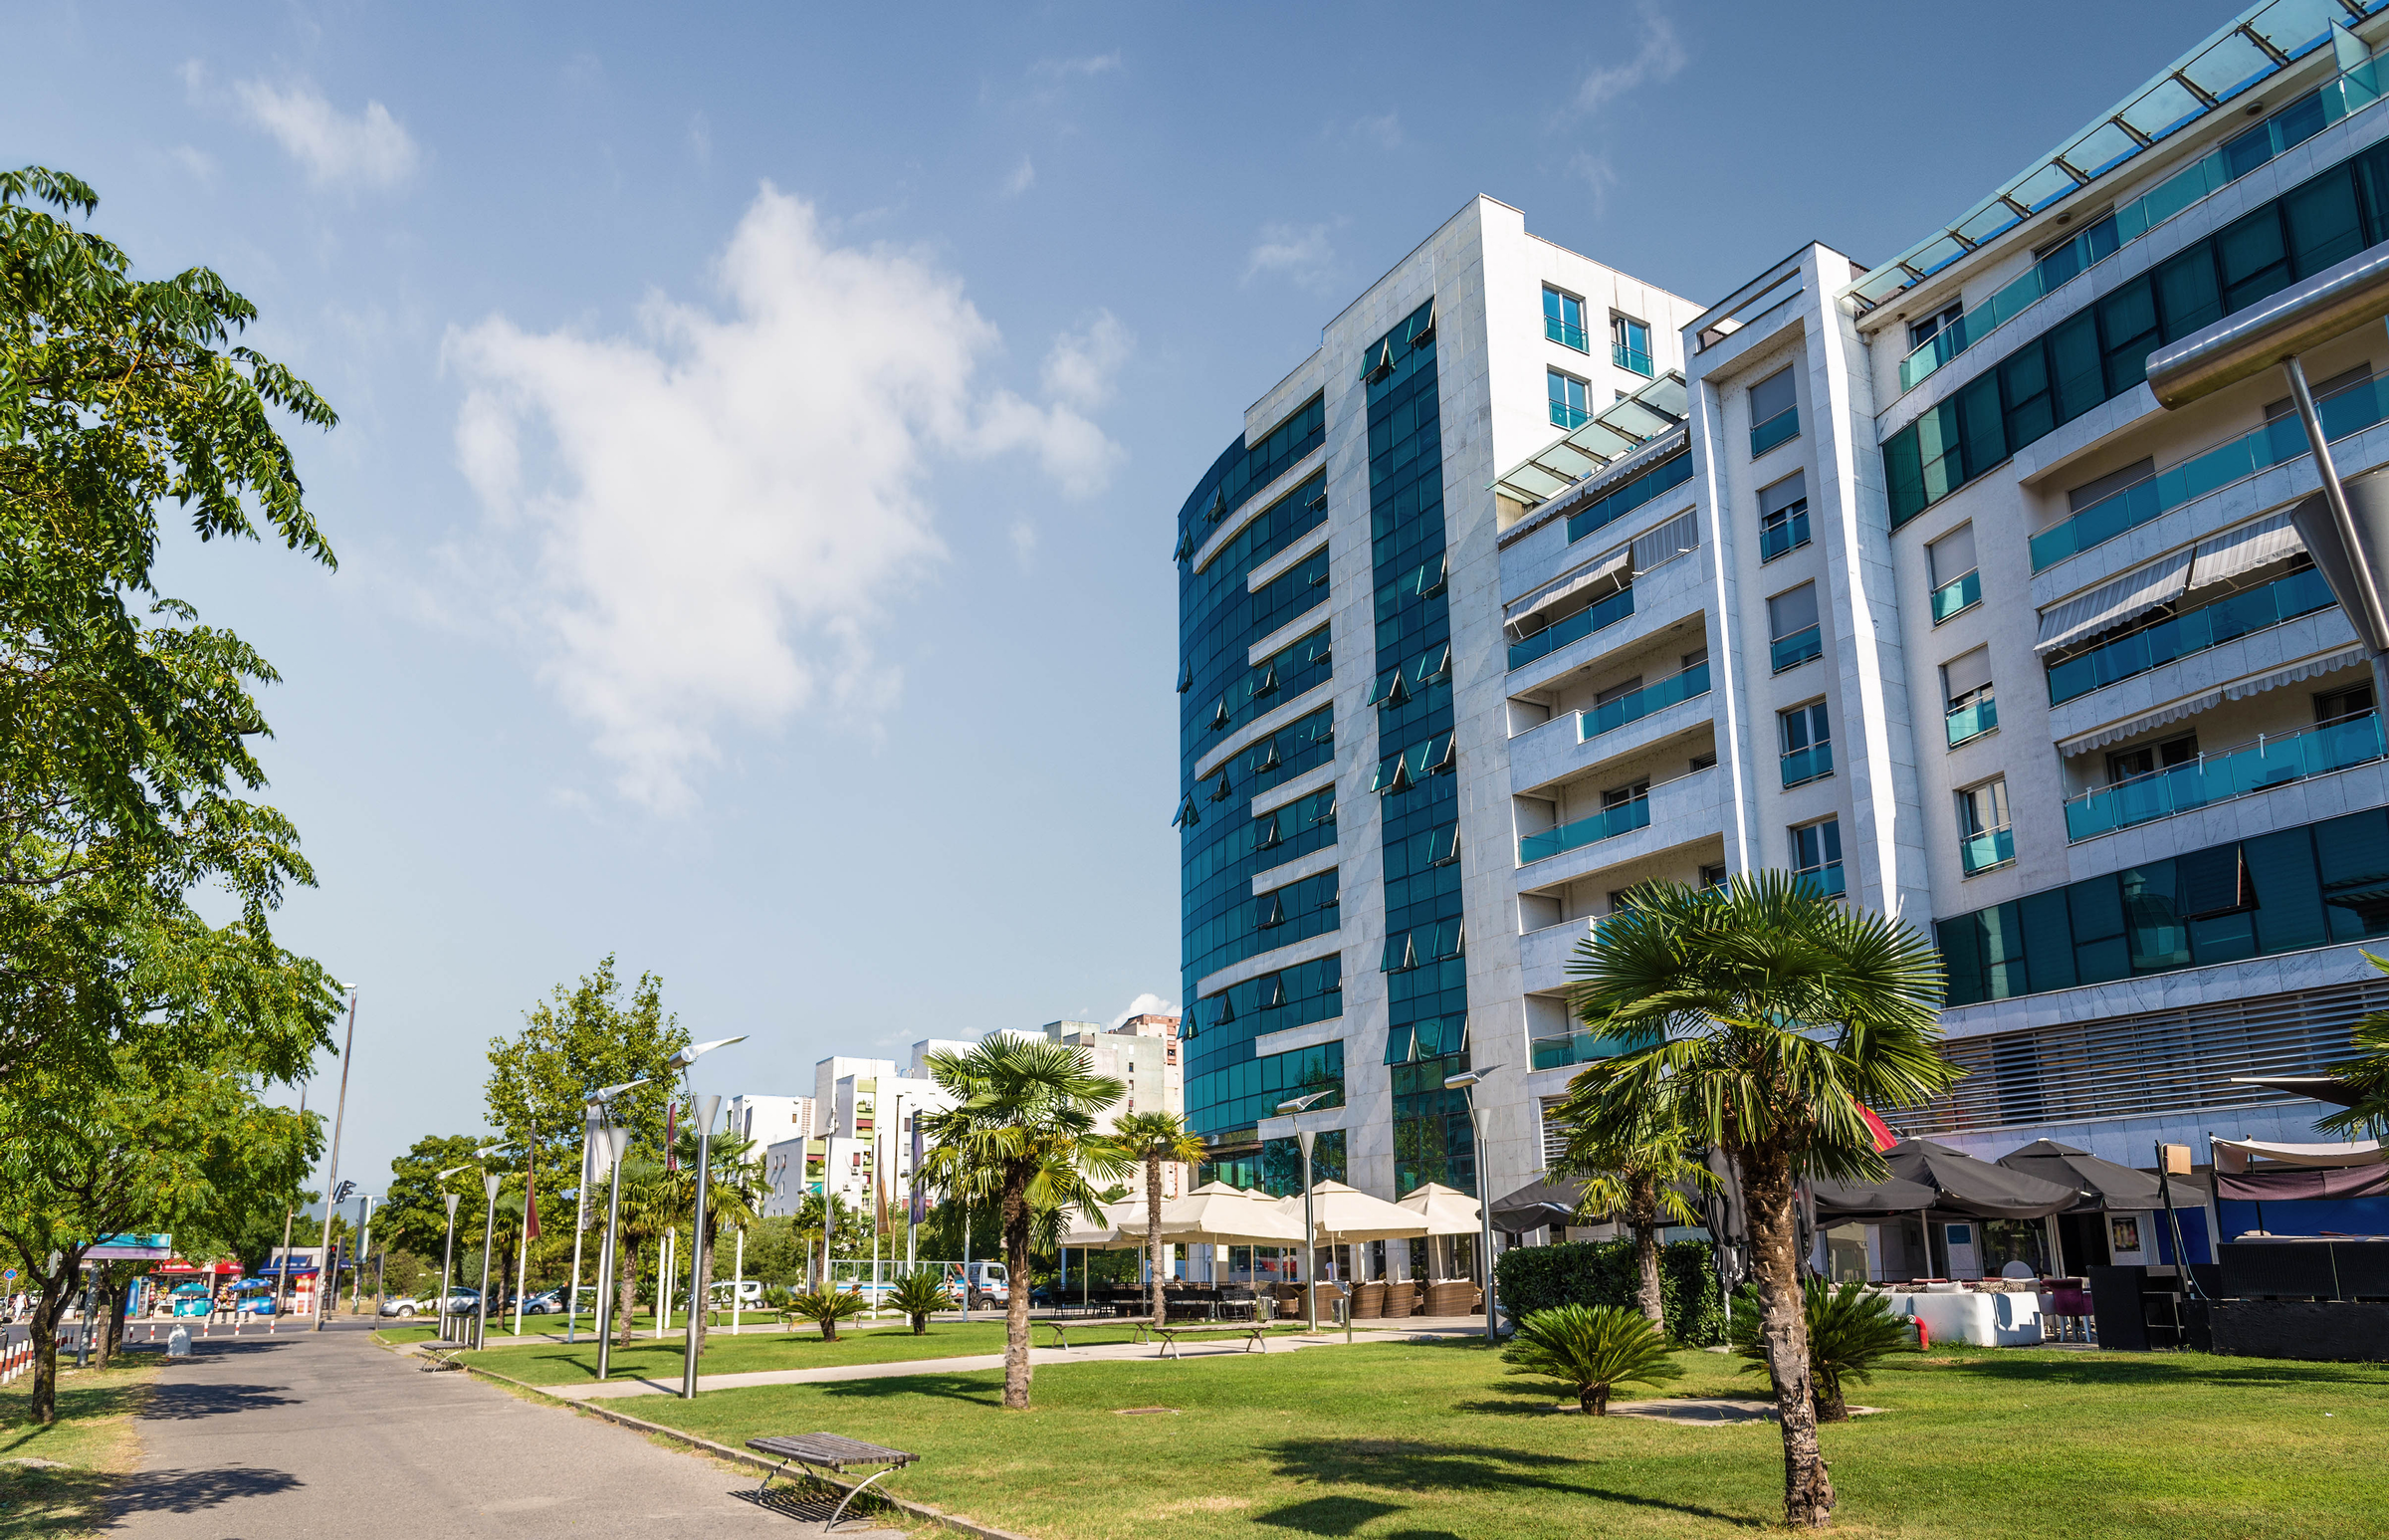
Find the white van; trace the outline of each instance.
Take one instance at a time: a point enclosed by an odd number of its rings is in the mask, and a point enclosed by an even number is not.
[[[959,1299],[963,1297],[963,1283],[966,1266],[970,1277],[970,1304],[975,1307],[986,1304],[1004,1304],[1008,1302],[1008,1275],[1005,1265],[999,1262],[975,1260],[969,1263],[948,1263],[946,1280],[949,1291]]]
[[[747,1309],[760,1308],[763,1302],[763,1283],[758,1279],[742,1279],[735,1282],[738,1306]],[[717,1280],[711,1283],[709,1297],[714,1308],[722,1309],[731,1308],[733,1301],[734,1280]]]

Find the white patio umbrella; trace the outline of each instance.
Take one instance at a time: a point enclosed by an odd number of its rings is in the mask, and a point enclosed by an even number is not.
[[[1429,1183],[1398,1201],[1395,1206],[1424,1217],[1427,1235],[1478,1235],[1482,1229],[1478,1201],[1450,1187]]]
[[[1213,1182],[1163,1205],[1160,1234],[1163,1240],[1180,1243],[1223,1245],[1298,1244],[1303,1236],[1299,1211],[1289,1215],[1269,1195]],[[1110,1211],[1125,1245],[1142,1243],[1150,1217],[1144,1204],[1118,1206]]]
[[[1334,1181],[1320,1181],[1312,1190],[1313,1211],[1319,1240],[1341,1242],[1416,1237],[1431,1233],[1427,1218],[1420,1212],[1387,1202]],[[1300,1238],[1303,1197],[1298,1193],[1280,1201],[1280,1206],[1294,1222],[1296,1238]]]
[[[1069,1206],[1063,1211],[1063,1228],[1060,1245],[1080,1249],[1110,1249],[1132,1246],[1138,1243],[1136,1237],[1124,1237],[1120,1229],[1099,1212],[1092,1214],[1077,1206]]]

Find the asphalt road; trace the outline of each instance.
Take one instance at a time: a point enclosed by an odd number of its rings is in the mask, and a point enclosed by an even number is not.
[[[139,1424],[144,1460],[115,1496],[119,1522],[109,1533],[137,1540],[416,1540],[488,1536],[515,1540],[700,1533],[713,1537],[818,1534],[818,1524],[746,1499],[756,1480],[594,1419],[518,1398],[457,1372],[425,1373],[418,1360],[376,1347],[362,1329],[302,1336],[218,1338],[198,1344],[194,1362],[168,1367]],[[840,1540],[867,1540],[876,1533],[848,1520]]]

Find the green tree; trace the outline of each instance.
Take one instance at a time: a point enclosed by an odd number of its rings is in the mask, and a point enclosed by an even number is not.
[[[185,1061],[123,1049],[110,1075],[92,1082],[70,1066],[21,1074],[0,1101],[0,1243],[42,1295],[31,1324],[37,1355],[29,1416],[39,1425],[56,1419],[57,1326],[73,1299],[83,1256],[102,1236],[114,1233],[226,1234],[259,1212],[282,1213],[322,1147],[321,1117],[267,1105],[261,1096],[267,1080],[254,1063],[229,1052]]]
[[[405,1153],[390,1162],[391,1178],[372,1219],[376,1242],[429,1259],[436,1268],[443,1256],[449,1233],[445,1196],[459,1194],[456,1239],[460,1252],[469,1244],[478,1244],[483,1214],[479,1152],[492,1143],[485,1136],[432,1136],[421,1137]]]
[[[2330,1072],[2353,1093],[2353,1103],[2316,1121],[2318,1130],[2348,1139],[2367,1138],[2389,1141],[2389,1009],[2367,1013],[2351,1030],[2351,1044],[2357,1051],[2352,1058],[2332,1066]],[[2378,971],[2389,975],[2389,961],[2366,951],[2365,958]]]
[[[804,1276],[820,1286],[827,1286],[828,1274],[825,1264],[829,1247],[834,1245],[838,1237],[849,1235],[862,1218],[837,1193],[807,1194],[799,1205],[792,1225],[794,1236],[804,1247]]]
[[[1113,1137],[1123,1154],[1143,1166],[1148,1223],[1147,1248],[1151,1263],[1150,1292],[1153,1325],[1166,1325],[1164,1286],[1168,1243],[1161,1234],[1163,1203],[1161,1175],[1165,1163],[1195,1165],[1208,1158],[1208,1148],[1200,1138],[1188,1131],[1181,1116],[1166,1112],[1135,1112],[1117,1119]]]
[[[1126,1093],[1121,1081],[1094,1073],[1088,1051],[1039,1040],[997,1035],[966,1053],[938,1051],[927,1060],[933,1077],[956,1105],[922,1116],[931,1144],[927,1176],[947,1192],[964,1199],[996,1198],[1009,1280],[1003,1405],[1009,1410],[1027,1410],[1030,1384],[1028,1292],[1032,1222],[1038,1210],[1099,1206],[1099,1196],[1083,1175],[1120,1176],[1131,1164],[1113,1141],[1094,1132],[1097,1117]]]
[[[705,1233],[697,1247],[694,1264],[698,1285],[690,1301],[690,1326],[697,1334],[700,1355],[709,1347],[711,1285],[714,1280],[717,1243],[723,1231],[757,1223],[768,1192],[760,1163],[755,1160],[755,1142],[726,1129],[714,1135],[710,1145],[711,1179],[708,1188]],[[673,1225],[693,1224],[700,1144],[695,1129],[681,1129],[675,1146],[676,1170],[667,1176]]]
[[[1526,1315],[1519,1322],[1514,1341],[1502,1351],[1507,1373],[1559,1381],[1577,1397],[1581,1410],[1594,1417],[1604,1416],[1614,1388],[1625,1383],[1654,1384],[1679,1378],[1683,1370],[1670,1359],[1666,1337],[1635,1311],[1620,1306],[1589,1306],[1571,1303]]]
[[[319,1047],[339,1001],[324,971],[277,948],[268,922],[289,886],[314,882],[291,821],[247,796],[266,784],[252,743],[270,735],[255,693],[278,677],[260,654],[155,587],[163,503],[174,502],[201,541],[272,538],[328,567],[333,558],[311,513],[277,417],[327,429],[335,414],[302,379],[234,338],[258,318],[254,307],[206,269],[137,281],[125,252],[73,222],[97,210],[97,194],[73,176],[34,167],[0,174],[0,1086],[28,1072],[71,1068],[93,1083],[125,1068],[124,1048],[200,1061],[231,1047],[277,1079],[292,1078]],[[188,900],[202,886],[232,906],[227,922],[211,925]],[[299,1010],[256,1008],[258,997],[281,996],[304,985]],[[171,1038],[143,1030],[169,1013],[177,1018]]]
[[[1641,1109],[1639,1120],[1623,1128],[1589,1116],[1574,1094],[1553,1111],[1550,1120],[1567,1130],[1561,1155],[1549,1165],[1553,1176],[1583,1184],[1577,1217],[1589,1221],[1603,1215],[1623,1213],[1633,1241],[1637,1271],[1637,1303],[1650,1326],[1665,1330],[1658,1233],[1663,1222],[1695,1226],[1702,1221],[1686,1191],[1709,1185],[1714,1179],[1690,1148],[1685,1129],[1655,1104]]]
[[[1888,1298],[1854,1282],[1837,1286],[1813,1275],[1804,1279],[1803,1294],[1807,1345],[1819,1421],[1829,1423],[1849,1421],[1843,1388],[1845,1379],[1870,1384],[1873,1364],[1908,1343],[1907,1322],[1891,1313]],[[1759,1308],[1752,1290],[1746,1286],[1734,1294],[1727,1339],[1736,1354],[1747,1361],[1745,1368],[1764,1371],[1768,1366]]]
[[[1681,1125],[1698,1142],[1727,1152],[1742,1186],[1752,1233],[1752,1272],[1785,1449],[1785,1518],[1794,1527],[1829,1526],[1835,1497],[1820,1449],[1804,1318],[1793,1185],[1803,1172],[1879,1181],[1884,1172],[1863,1113],[1867,1107],[1915,1105],[1946,1089],[1960,1074],[1937,1051],[1943,975],[1938,955],[1917,931],[1877,915],[1851,912],[1786,872],[1739,876],[1723,890],[1654,883],[1579,947],[1571,966],[1576,1012],[1589,1027],[1632,1046],[1580,1072],[1569,1093],[1592,1137],[1628,1140],[1651,1117]]]
[[[886,1303],[908,1317],[913,1335],[926,1335],[929,1316],[934,1312],[955,1309],[956,1302],[939,1273],[926,1269],[907,1273],[889,1293]]]

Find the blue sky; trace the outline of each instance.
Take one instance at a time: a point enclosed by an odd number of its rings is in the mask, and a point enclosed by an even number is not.
[[[1878,262],[1963,209],[2227,19],[2221,4],[1683,5],[1596,2],[1515,7],[705,7],[664,21],[651,6],[13,6],[18,72],[0,108],[8,158],[76,171],[104,196],[95,224],[152,272],[209,265],[263,308],[252,341],[303,371],[345,418],[296,451],[342,565],[331,575],[271,549],[177,548],[170,587],[259,643],[287,677],[271,697],[273,798],[299,820],[323,884],[290,902],[281,934],[363,987],[343,1169],[377,1191],[386,1160],[421,1134],[478,1129],[485,1041],[610,950],[628,974],[651,968],[696,1036],[755,1035],[707,1061],[702,1090],[805,1093],[816,1057],[1122,1010],[1144,990],[1177,1000],[1173,515],[1254,398],[1315,345],[1320,323],[1477,191],[1522,207],[1530,230],[1697,300],[1715,297],[1810,238]]]

